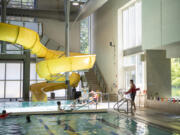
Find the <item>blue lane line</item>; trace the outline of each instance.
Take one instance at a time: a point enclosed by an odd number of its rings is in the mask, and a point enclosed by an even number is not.
[[[43,123],[44,128],[47,130],[49,135],[54,135],[54,134],[50,129],[44,122],[42,119],[39,119],[39,121],[42,125]]]

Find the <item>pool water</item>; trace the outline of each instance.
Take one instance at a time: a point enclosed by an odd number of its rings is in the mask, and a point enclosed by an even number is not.
[[[7,118],[3,120],[2,118],[0,121],[0,135],[179,135],[176,133],[174,133],[161,128],[158,128],[154,126],[146,124],[137,120],[134,120],[129,117],[128,117],[114,113],[86,113],[81,114],[74,114],[52,115],[35,115],[31,116],[31,122],[29,123],[26,122],[26,117],[24,116],[12,116]]]

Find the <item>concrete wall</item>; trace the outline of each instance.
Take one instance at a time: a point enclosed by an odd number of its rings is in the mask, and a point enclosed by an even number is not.
[[[167,102],[166,99],[162,102],[162,101],[151,100],[147,100],[146,103],[145,107],[151,108],[159,110],[166,112],[170,112],[171,113],[180,115],[180,104],[178,103]]]
[[[97,54],[97,59],[96,61],[98,66],[103,74],[103,75],[108,86],[108,92],[112,93],[117,92],[117,88],[114,84],[118,85],[119,80],[118,81],[118,65],[119,61],[122,61],[122,59],[117,59],[119,54],[118,47],[118,46],[122,46],[121,42],[118,43],[118,9],[125,5],[129,0],[109,0],[106,4],[92,15],[92,31],[93,35],[92,40],[92,46],[94,47],[94,51],[93,52]],[[115,48],[110,46],[108,42],[112,42],[115,47]],[[121,75],[119,78],[120,79],[121,79]]]
[[[64,22],[58,21],[58,20],[42,19],[38,19],[38,21],[43,23],[43,33],[45,34],[51,39],[55,41],[61,45],[64,46],[65,44],[65,26]],[[72,25],[70,25],[70,51],[77,52],[81,51],[80,50],[80,24],[78,21],[76,24]]]
[[[180,1],[178,0],[143,0],[142,3],[142,41],[143,49],[153,49],[166,48],[165,46],[169,45],[173,45],[175,43],[180,42],[180,26],[179,28],[180,20],[180,14],[179,16],[180,8]]]
[[[153,98],[155,97],[153,96],[165,98],[166,97],[171,97],[171,68],[170,59],[168,59],[167,60],[165,51],[157,50],[147,50],[145,56],[146,54],[146,68],[147,86],[147,93],[148,99]],[[158,95],[156,94],[157,92],[158,94]]]

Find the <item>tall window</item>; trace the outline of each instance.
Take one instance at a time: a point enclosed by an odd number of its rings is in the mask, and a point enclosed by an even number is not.
[[[16,8],[20,8],[31,9],[36,7],[36,0],[10,0],[7,6],[9,7]]]
[[[175,97],[180,97],[180,58],[175,58],[171,59],[171,73],[172,87],[172,96]]]
[[[22,95],[22,84],[23,78],[22,80],[23,74],[23,67],[22,63],[18,62],[14,63],[10,62],[12,63],[6,63],[2,62],[1,64],[0,62],[0,69],[1,73],[0,78],[0,98],[20,98]]]
[[[20,21],[20,19],[15,17],[16,18],[12,17],[8,17],[8,19],[7,23],[20,26],[25,27],[31,29],[35,31],[41,36],[42,34],[42,23],[30,22],[24,21],[22,20],[29,20],[26,18],[22,17]],[[18,45],[13,45],[8,43],[7,45],[6,43],[6,53],[9,54],[21,54],[22,52],[22,46]],[[17,20],[15,21],[14,19],[18,19],[18,22]],[[30,18],[30,20],[31,22],[32,18]],[[0,48],[1,50],[1,46]]]
[[[6,62],[0,61],[0,72],[1,70],[0,77],[0,98],[20,98],[22,97],[23,83],[23,63],[21,62]],[[42,35],[42,24],[40,23],[32,22],[35,20],[31,18],[17,17],[8,16],[7,19],[7,23],[22,26],[28,28],[29,28],[35,31],[40,35]],[[18,45],[14,45],[7,43],[6,46],[6,53],[9,54],[21,54],[22,52],[22,47]],[[35,64],[31,64],[31,73],[30,84],[35,83],[43,81],[43,79],[38,78],[36,73],[35,70]],[[29,21],[31,22],[26,22]],[[0,48],[1,50],[1,46]],[[34,76],[33,74],[34,72]]]
[[[142,31],[141,33],[142,29],[141,8],[141,2],[137,2],[128,7],[123,10],[123,49],[126,49],[131,48],[136,46],[141,45],[142,39]]]
[[[87,18],[81,21],[80,24],[80,52],[83,53],[88,53],[86,54],[90,53],[90,42],[89,44],[90,39],[89,41],[90,35],[90,28],[89,30],[90,23],[89,25],[90,21],[90,17],[87,17]]]
[[[128,56],[124,57],[123,60],[123,64],[125,76],[125,88],[128,89],[129,89],[130,85],[129,82],[131,79],[135,81],[134,82],[138,88],[139,87],[142,91],[144,88],[144,64],[141,60],[141,55],[143,54],[135,54],[137,55]]]
[[[46,80],[42,78],[39,78],[38,74],[37,76],[36,67],[36,63],[31,63],[30,68],[30,85],[33,84],[40,83],[41,82],[45,82]],[[58,90],[54,91],[56,97],[65,97],[65,89],[60,89],[62,90]],[[46,93],[48,97],[50,97],[50,93],[52,92],[48,92]]]

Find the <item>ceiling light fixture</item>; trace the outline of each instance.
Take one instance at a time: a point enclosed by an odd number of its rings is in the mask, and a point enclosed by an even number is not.
[[[76,1],[75,1],[71,4],[74,6],[78,6],[80,4]]]

